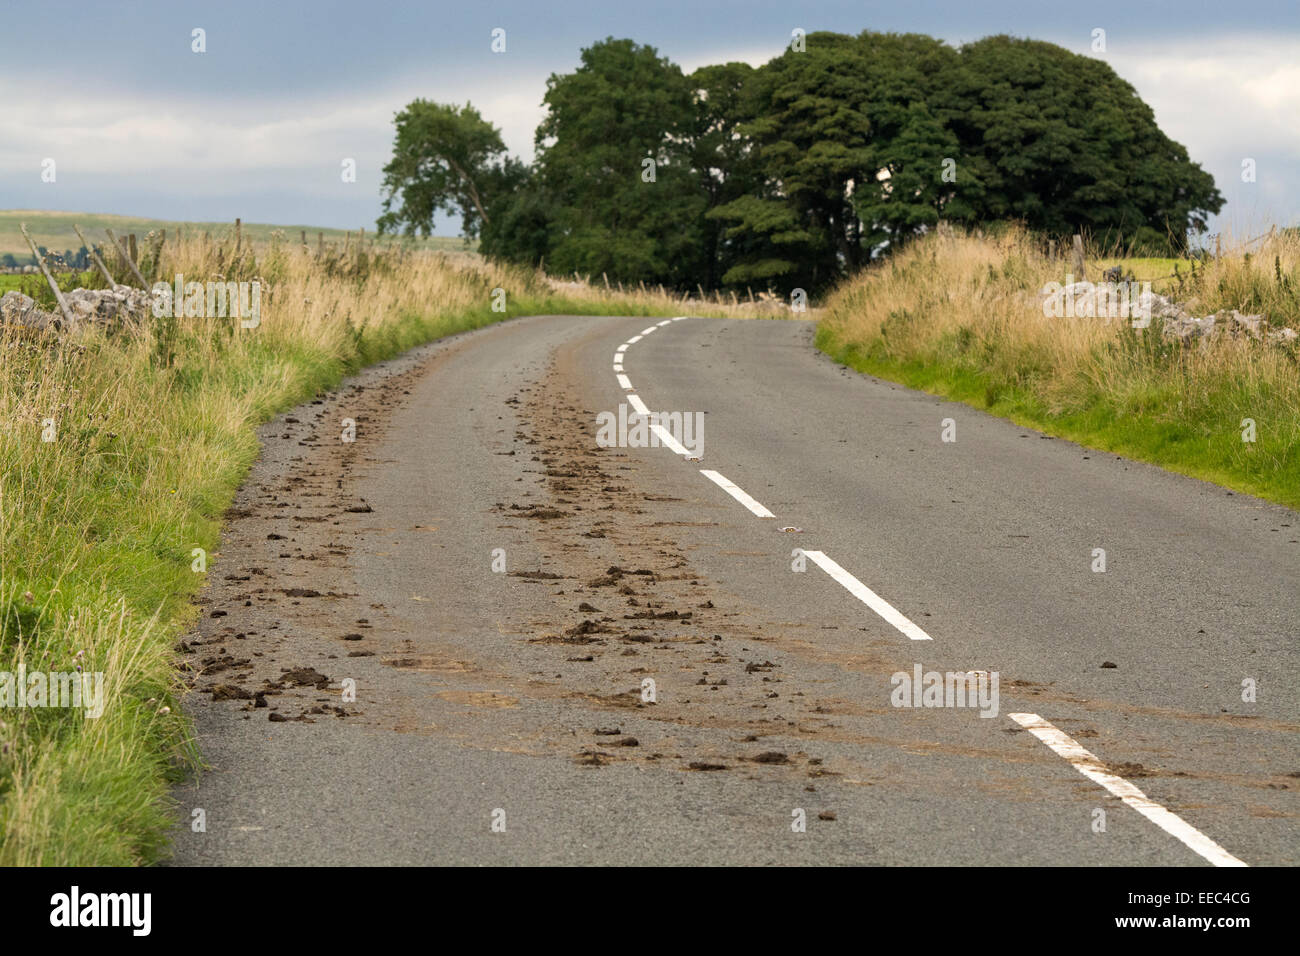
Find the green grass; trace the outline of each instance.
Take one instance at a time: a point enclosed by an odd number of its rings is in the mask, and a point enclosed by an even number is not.
[[[57,304],[47,281],[41,273],[33,274],[0,274],[0,296],[10,291],[18,291],[36,300],[38,306],[49,311],[56,311]],[[61,291],[71,291],[77,288],[99,288],[107,285],[98,273],[90,271],[81,273],[56,273],[55,278]]]
[[[78,664],[107,676],[109,705],[97,720],[66,709],[0,709],[0,865],[130,865],[151,863],[166,857],[168,832],[178,818],[169,790],[199,762],[190,726],[177,703],[183,689],[175,647],[195,618],[193,599],[205,577],[191,569],[193,548],[216,552],[221,517],[258,454],[256,427],[278,412],[312,398],[362,367],[438,338],[516,316],[535,313],[673,315],[681,305],[654,296],[555,295],[533,274],[437,258],[321,262],[290,250],[236,267],[273,276],[279,297],[256,334],[235,334],[231,324],[157,323],[134,337],[87,330],[63,343],[16,332],[0,340],[0,579],[0,671],[69,670]],[[188,275],[209,274],[213,263],[194,258],[164,264]],[[58,419],[57,441],[41,442],[42,421],[49,415]],[[508,289],[506,313],[489,310],[495,286]],[[375,304],[383,294],[399,304],[382,310]],[[196,244],[181,255],[211,255]]]
[[[1021,425],[1092,448],[1152,464],[1300,510],[1300,448],[1295,426],[1259,429],[1254,445],[1241,441],[1241,419],[1260,415],[1260,405],[1230,383],[1202,398],[1203,410],[1195,416],[1179,415],[1179,395],[1157,389],[1132,395],[1127,404],[1112,400],[1100,392],[1083,399],[1084,409],[1062,413],[1049,407],[1028,384],[1018,384],[992,372],[932,358],[904,360],[883,356],[839,341],[825,328],[818,330],[815,344],[831,358],[856,370],[978,408]]]
[[[181,228],[193,236],[208,231],[215,240],[233,233],[233,222],[187,222],[105,214],[36,210],[0,210],[0,255],[11,252],[23,265],[31,261],[30,249],[20,233],[20,223],[26,223],[29,233],[37,244],[57,253],[70,249],[75,252],[81,245],[73,226],[79,226],[87,239],[96,244],[107,244],[106,228],[112,229],[120,238],[135,232],[140,243],[150,231],[166,229],[169,237],[174,237]],[[287,241],[299,242],[301,231],[306,231],[309,246],[315,248],[318,233],[323,233],[326,243],[343,243],[348,230],[300,225],[281,225],[243,222],[242,233],[245,240],[260,244],[271,241],[273,231],[282,231]],[[474,249],[475,245],[454,237],[432,237],[413,241],[418,248],[449,251]],[[359,224],[358,229],[351,230],[355,242],[360,225],[365,227],[368,240],[372,238],[373,228],[371,224]],[[379,242],[399,241],[386,237]]]

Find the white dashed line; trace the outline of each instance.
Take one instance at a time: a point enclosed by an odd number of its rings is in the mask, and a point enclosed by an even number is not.
[[[657,423],[652,423],[650,426],[651,430],[659,437],[661,443],[677,454],[689,458],[694,458],[689,450],[679,443],[669,430]]]
[[[1013,713],[1008,716],[1069,762],[1081,773],[1098,784],[1214,865],[1221,867],[1244,867],[1248,864],[1233,856],[1207,836],[1161,805],[1149,799],[1143,792],[1127,781],[1108,771],[1099,759],[1069,736],[1036,714]]]
[[[930,636],[887,602],[841,566],[822,552],[805,550],[803,553],[810,558],[846,589],[880,616],[911,640],[933,640]]]
[[[702,469],[701,473],[720,487],[754,514],[761,518],[775,518],[774,514],[732,482],[716,471]]]
[[[1233,856],[1207,836],[1161,805],[1153,801],[1132,784],[1107,770],[1100,760],[1070,737],[1036,714],[1009,714],[1011,718],[1070,763],[1081,773],[1098,784],[1214,865],[1222,867],[1243,867],[1248,864]],[[807,550],[802,552],[869,608],[912,641],[933,640],[928,634],[823,552]],[[716,471],[701,469],[700,473],[720,487],[757,517],[775,518],[773,513],[734,483]],[[632,385],[623,371],[624,354],[630,346],[659,327],[689,318],[677,316],[646,329],[617,348],[614,365],[620,387],[630,392]],[[661,425],[653,422],[650,427],[664,445],[679,455],[689,456],[689,452]],[[649,409],[637,394],[631,393],[626,398],[638,414],[649,415]]]

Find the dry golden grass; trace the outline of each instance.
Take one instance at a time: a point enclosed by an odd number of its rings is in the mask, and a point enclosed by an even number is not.
[[[172,820],[168,782],[193,759],[190,731],[175,702],[181,685],[172,647],[192,614],[189,600],[203,578],[191,568],[198,548],[210,554],[216,546],[219,517],[256,454],[255,426],[278,410],[305,400],[357,367],[443,335],[526,313],[754,315],[761,307],[729,302],[691,303],[656,290],[612,292],[583,283],[557,283],[534,271],[494,265],[472,255],[394,249],[329,248],[324,255],[278,239],[254,247],[194,237],[165,244],[158,263],[146,254],[141,266],[149,279],[256,281],[262,284],[261,325],[246,331],[231,317],[146,318],[133,328],[107,332],[89,326],[58,338],[14,329],[0,330],[0,672],[74,669],[105,673],[108,705],[97,720],[67,709],[0,708],[0,864],[134,864],[160,858]],[[491,308],[503,289],[506,313]]]
[[[978,238],[960,233],[933,234],[847,282],[829,299],[818,333],[819,346],[854,367],[986,408],[1029,425],[1297,506],[1300,502],[1300,373],[1296,347],[1223,334],[1185,345],[1162,337],[1158,319],[1149,329],[1133,329],[1125,319],[1047,317],[1036,294],[1049,282],[1064,282],[1071,264],[1044,256],[1040,244],[1018,230]],[[1300,242],[1294,234],[1277,234],[1253,245],[1198,262],[1183,261],[1169,290],[1197,316],[1228,308],[1263,314],[1276,326],[1300,327]],[[1257,442],[1242,442],[1243,419],[1256,421]],[[1101,279],[1099,263],[1091,262],[1088,278]]]

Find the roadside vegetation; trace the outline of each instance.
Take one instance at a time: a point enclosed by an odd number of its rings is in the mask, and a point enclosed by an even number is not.
[[[131,216],[46,210],[0,210],[0,268],[34,264],[30,250],[19,229],[20,222],[26,225],[33,239],[40,247],[71,262],[84,247],[73,226],[77,225],[92,242],[103,240],[106,227],[121,236],[166,231],[171,238],[182,234],[199,239],[205,231],[215,238],[225,235],[230,224],[221,222],[173,221]],[[305,230],[309,247],[315,247],[320,235],[325,243],[343,243],[348,235],[348,230],[300,225],[242,223],[244,241],[268,242],[277,231],[296,240]],[[475,249],[476,243],[453,237],[431,236],[404,244],[430,250],[447,251]],[[352,230],[352,239],[357,238],[358,230]]]
[[[297,243],[272,242],[235,253],[232,242],[195,239],[164,245],[160,262],[141,262],[148,277],[262,281],[261,327],[246,331],[232,318],[146,319],[135,328],[84,328],[61,337],[8,327],[0,333],[0,672],[103,672],[106,703],[98,719],[68,708],[0,708],[0,865],[126,865],[152,862],[165,854],[167,831],[173,821],[168,785],[196,759],[190,728],[176,701],[182,686],[175,646],[195,612],[191,599],[202,583],[195,548],[211,555],[218,545],[219,519],[257,454],[256,425],[334,385],[352,371],[433,339],[525,313],[746,315],[761,307],[721,300],[689,303],[654,290],[624,292],[551,280],[533,270],[491,265],[471,257],[394,249],[318,257]],[[31,291],[49,309],[54,298],[41,280]],[[505,312],[491,310],[497,289],[505,291]]]
[[[1039,430],[1300,509],[1300,351],[1296,341],[1276,343],[1244,334],[1219,334],[1185,341],[1166,335],[1158,317],[1146,328],[1134,328],[1127,319],[1047,317],[1036,293],[1048,282],[1064,283],[1070,261],[1046,257],[1043,243],[1014,228],[988,237],[938,231],[847,281],[828,298],[816,339],[822,351],[857,370],[954,399]],[[1196,259],[1156,260],[1096,259],[1088,261],[1089,279],[1100,280],[1102,268],[1116,265],[1140,278],[1157,279],[1152,286],[1200,317],[1230,309],[1264,315],[1270,326],[1300,330],[1300,236],[1285,230],[1253,244]],[[1246,419],[1254,421],[1254,441],[1245,441]]]

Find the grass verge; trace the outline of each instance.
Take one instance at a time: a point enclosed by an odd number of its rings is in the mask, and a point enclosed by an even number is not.
[[[1048,281],[1063,281],[1068,264],[1047,259],[1026,235],[1014,231],[995,237],[933,235],[850,280],[829,297],[815,343],[832,358],[855,369],[980,408],[1018,424],[1300,509],[1300,348],[1223,335],[1185,344],[1163,338],[1159,321],[1138,330],[1122,319],[1045,317],[1035,295]],[[1184,263],[1178,300],[1199,316],[1227,308],[1264,313],[1273,324],[1300,327],[1300,245],[1293,236],[1280,235],[1252,253],[1237,251],[1195,264]]]
[[[153,862],[164,855],[175,811],[169,800],[169,786],[197,760],[190,724],[176,703],[183,686],[174,646],[195,614],[191,598],[201,585],[218,538],[220,518],[257,455],[256,425],[336,384],[352,371],[425,342],[518,315],[536,313],[674,315],[687,308],[669,295],[609,293],[576,283],[557,284],[534,273],[406,249],[318,256],[296,245],[275,244],[259,252],[196,239],[167,246],[159,263],[142,262],[147,276],[262,281],[262,325],[248,332],[230,318],[151,319],[129,333],[90,329],[60,338],[0,329],[0,865],[129,865]],[[17,706],[19,672],[103,674],[103,710],[97,718],[68,706]],[[715,302],[706,313],[745,315]],[[501,290],[506,311],[492,311]]]

